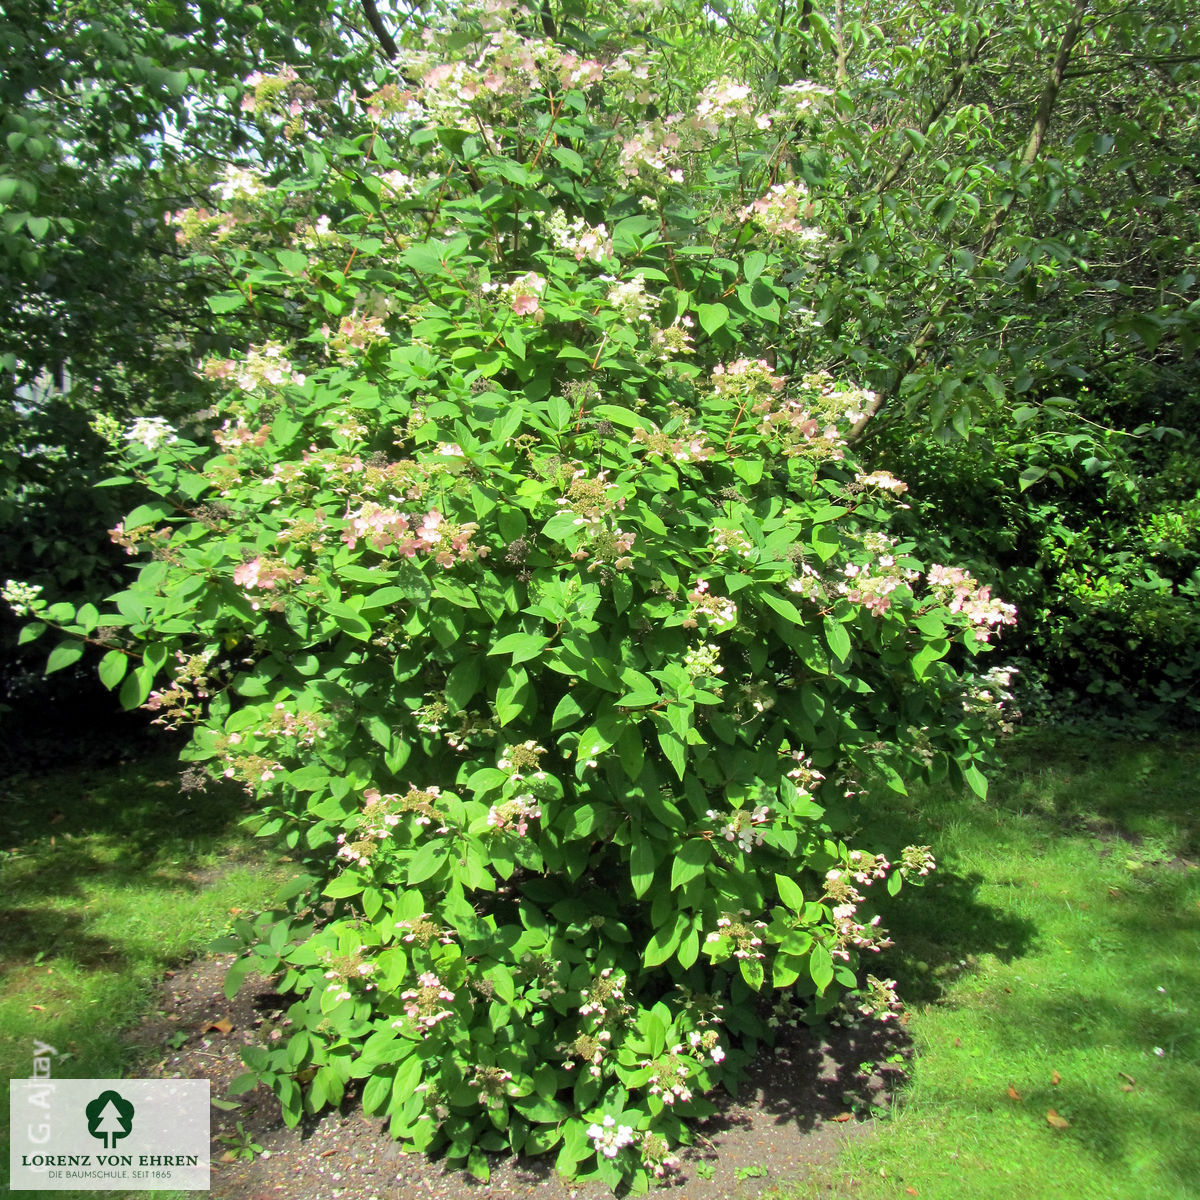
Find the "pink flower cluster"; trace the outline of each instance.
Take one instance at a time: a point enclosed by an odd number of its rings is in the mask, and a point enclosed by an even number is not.
[[[639,132],[628,138],[621,145],[618,164],[620,171],[628,180],[646,173],[652,174],[659,173],[664,174],[672,181],[680,184],[683,180],[683,172],[678,166],[678,156],[682,143],[681,136],[671,127],[682,119],[679,115],[671,115],[664,119],[644,123]]]
[[[420,553],[431,554],[438,565],[448,568],[460,561],[472,561],[487,554],[486,547],[473,547],[470,542],[478,527],[475,523],[457,525],[447,522],[440,512],[432,509],[418,518],[373,502],[367,502],[355,513],[347,512],[346,517],[348,524],[341,539],[353,550],[360,540],[366,540],[375,549],[382,552],[394,547],[403,556],[411,558]]]
[[[526,793],[496,805],[491,806],[487,815],[487,826],[499,832],[511,830],[519,837],[524,837],[528,831],[530,821],[541,817],[543,812],[532,794]]]
[[[742,221],[754,221],[770,236],[777,238],[799,249],[814,248],[824,242],[826,236],[822,230],[806,222],[813,209],[807,198],[807,187],[800,180],[791,180],[775,185],[764,195],[740,211]]]
[[[986,643],[1000,626],[1016,624],[1016,607],[992,596],[990,587],[981,585],[962,568],[934,565],[929,569],[926,577],[930,587],[936,591],[952,613],[963,613],[971,623],[979,640]]]
[[[342,318],[335,329],[322,325],[321,332],[335,358],[346,363],[352,362],[356,356],[375,344],[387,340],[388,335],[381,316],[361,313],[355,311]]]
[[[289,582],[296,577],[296,570],[277,560],[272,560],[259,556],[238,566],[233,573],[233,582],[248,593],[253,589],[273,590],[279,582]]]
[[[279,342],[268,342],[259,347],[250,347],[243,361],[210,359],[204,364],[203,371],[206,378],[230,382],[245,392],[253,392],[266,387],[282,387],[288,385],[302,385],[305,381],[305,375],[296,371],[288,356],[286,348]]]

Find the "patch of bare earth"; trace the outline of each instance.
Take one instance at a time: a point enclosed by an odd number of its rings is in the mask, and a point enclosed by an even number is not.
[[[684,1151],[682,1169],[658,1193],[671,1200],[751,1200],[765,1189],[827,1169],[847,1140],[870,1132],[866,1116],[887,1106],[911,1050],[903,1031],[896,1026],[784,1030],[776,1045],[760,1053],[737,1097],[720,1096],[718,1113],[697,1125],[697,1143]],[[264,1200],[282,1197],[309,1200],[413,1200],[459,1197],[469,1200],[601,1200],[610,1194],[600,1185],[569,1184],[554,1173],[550,1159],[514,1159],[493,1155],[491,1179],[486,1183],[423,1156],[404,1153],[387,1134],[385,1120],[365,1116],[352,1094],[341,1107],[288,1130],[273,1095],[261,1087],[237,1097],[237,1109],[212,1111],[213,1200]],[[130,1034],[144,1057],[139,1075],[210,1079],[213,1099],[226,1099],[229,1083],[242,1072],[241,1046],[283,1039],[284,1002],[264,979],[251,977],[231,1003],[222,987],[231,956],[200,959],[167,975],[163,981],[158,1012]],[[247,1156],[251,1142],[262,1149]]]

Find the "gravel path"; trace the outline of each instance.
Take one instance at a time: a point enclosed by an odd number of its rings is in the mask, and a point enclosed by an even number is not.
[[[905,1069],[903,1062],[885,1060],[910,1053],[902,1028],[792,1030],[756,1061],[737,1099],[725,1097],[718,1114],[699,1124],[697,1144],[683,1152],[683,1170],[659,1193],[670,1200],[751,1200],[767,1188],[827,1168],[847,1139],[868,1134],[870,1111],[886,1106]],[[275,1097],[263,1088],[242,1096],[237,1110],[213,1110],[213,1200],[425,1200],[454,1197],[469,1200],[604,1200],[610,1193],[600,1185],[568,1184],[555,1174],[549,1161],[494,1157],[491,1179],[486,1184],[421,1156],[406,1154],[387,1135],[383,1121],[365,1116],[351,1096],[338,1112],[328,1112],[292,1131],[283,1125]],[[140,1075],[210,1078],[213,1098],[222,1099],[231,1080],[243,1071],[241,1045],[270,1038],[282,1005],[265,980],[250,979],[232,1003],[224,997],[223,982],[230,956],[199,959],[163,980],[159,1011],[130,1035],[145,1057]],[[238,1122],[264,1152],[249,1159],[234,1157],[229,1143]]]

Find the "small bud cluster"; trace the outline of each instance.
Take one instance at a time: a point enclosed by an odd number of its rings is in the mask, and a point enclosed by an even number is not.
[[[668,1054],[643,1061],[640,1066],[652,1070],[647,1082],[647,1093],[661,1097],[663,1105],[672,1106],[678,1101],[686,1103],[694,1097],[688,1082],[692,1075],[691,1065],[680,1057],[685,1048],[680,1044],[671,1048]]]
[[[502,293],[509,304],[513,313],[519,316],[527,316],[539,322],[545,318],[540,303],[540,299],[544,292],[547,284],[546,278],[533,271],[529,271],[502,287]]]
[[[645,447],[646,458],[657,457],[681,463],[705,461],[712,458],[713,452],[703,431],[686,429],[678,433],[668,433],[640,428],[634,430],[631,439],[632,448]]]
[[[592,986],[582,992],[578,1014],[587,1020],[587,1028],[580,1032],[567,1049],[568,1056],[584,1063],[593,1077],[598,1078],[602,1075],[604,1060],[611,1046],[613,1027],[626,1023],[634,1010],[625,998],[626,976],[606,967],[593,980]],[[569,1062],[566,1069],[570,1069],[574,1064]]]
[[[513,1078],[511,1072],[495,1066],[481,1066],[476,1068],[470,1084],[478,1090],[478,1101],[481,1106],[488,1107],[501,1106],[508,1093],[507,1085]]]
[[[543,952],[526,951],[521,957],[520,968],[522,973],[533,988],[535,997],[540,1002],[545,1003],[555,995],[563,994],[566,990],[557,977],[562,963]]]
[[[911,873],[922,877],[926,876],[936,869],[936,861],[929,846],[922,846],[910,845],[903,849],[897,868],[903,878],[907,878]]]
[[[852,602],[861,604],[875,616],[882,617],[892,603],[892,593],[902,586],[907,586],[919,578],[919,572],[899,565],[891,553],[883,553],[872,563],[847,563],[843,569],[844,582],[838,584],[837,591]]]
[[[784,756],[790,758],[793,764],[785,774],[801,792],[810,793],[825,779],[824,775],[813,766],[811,758],[798,750],[783,752]]]
[[[423,789],[411,786],[405,794],[381,794],[378,789],[372,788],[364,792],[364,816],[392,828],[398,824],[402,816],[413,815],[415,826],[422,827],[437,826],[434,832],[441,834],[448,832],[444,814],[438,809],[441,793],[439,786],[430,785]]]
[[[791,180],[775,185],[764,195],[740,211],[743,222],[752,221],[761,227],[766,234],[783,242],[794,251],[807,252],[819,251],[828,237],[819,227],[807,223],[813,211],[805,186],[800,180]]]
[[[538,781],[545,779],[546,775],[541,766],[541,759],[547,752],[546,748],[531,739],[521,744],[509,744],[502,753],[497,761],[498,769],[508,772],[512,780],[522,780],[528,777]]]
[[[737,914],[723,913],[716,922],[717,927],[706,935],[706,944],[713,945],[728,942],[732,947],[732,956],[739,959],[760,960],[764,958],[762,935],[766,928],[765,922],[748,920],[750,914],[748,910],[742,910]]]
[[[375,550],[383,552],[393,548],[400,556],[412,558],[419,553],[430,555],[437,564],[448,569],[458,562],[472,562],[488,553],[487,547],[472,546],[472,539],[478,528],[476,523],[455,524],[447,521],[438,510],[432,509],[419,517],[372,502],[366,502],[356,512],[348,510],[346,516],[347,525],[341,539],[353,550],[361,539],[367,541]]]
[[[400,996],[406,1016],[413,1021],[420,1032],[426,1034],[442,1021],[452,1016],[452,1011],[445,1006],[455,1001],[455,993],[445,987],[437,974],[433,972],[424,972],[418,978],[419,988],[404,990]],[[399,1028],[402,1023],[402,1018],[392,1023],[393,1028]]]
[[[245,594],[252,598],[251,608],[257,610],[260,606],[259,601],[251,594],[257,589],[264,591],[273,591],[278,584],[287,584],[303,579],[304,573],[298,568],[293,568],[281,560],[264,556],[258,556],[251,560],[244,562],[234,569],[232,577],[235,584],[242,588]]]
[[[856,475],[856,485],[865,488],[875,488],[899,496],[908,490],[908,484],[884,470],[877,470],[869,474],[860,473]]]
[[[861,997],[858,1007],[861,1014],[865,1016],[875,1016],[882,1022],[889,1020],[904,1007],[896,994],[896,984],[894,980],[882,980],[872,975],[867,975],[865,994]]]
[[[1020,712],[1008,708],[1014,698],[1011,688],[1014,676],[1019,673],[1017,667],[1010,666],[992,667],[984,674],[971,677],[967,680],[964,689],[963,704],[965,711],[981,717],[988,726],[1006,736],[1012,733],[1014,728],[1013,720],[1020,717]]]
[[[638,273],[631,280],[619,281],[612,275],[601,275],[601,280],[612,284],[606,295],[607,302],[617,311],[625,322],[630,324],[647,323],[651,321],[653,312],[660,303],[659,298],[647,292],[644,274]]]
[[[713,393],[718,397],[740,399],[773,394],[782,390],[785,385],[784,379],[775,374],[774,370],[765,359],[754,360],[741,358],[726,364],[717,364],[713,370],[711,385]]]
[[[689,1044],[694,1052],[706,1053],[714,1064],[720,1064],[725,1058],[725,1052],[719,1041],[719,1033],[714,1027],[703,1031],[693,1031],[689,1033],[688,1038]]]
[[[321,333],[333,357],[344,364],[352,364],[357,356],[368,350],[371,346],[387,341],[388,335],[381,316],[362,313],[355,311],[343,317],[335,328],[325,325],[321,325]]]
[[[326,952],[322,958],[326,966],[324,978],[329,981],[326,989],[335,993],[334,1000],[339,1001],[353,999],[353,994],[350,987],[352,983],[361,985],[365,991],[374,990],[376,985],[371,981],[376,969],[375,963],[362,957],[367,947],[361,945],[352,954],[338,955]]]
[[[451,945],[455,939],[453,933],[433,921],[429,913],[422,913],[419,917],[409,920],[399,920],[394,923],[394,929],[404,931],[399,939],[407,944],[415,944],[424,949],[436,942],[443,945]]]
[[[742,530],[732,529],[715,529],[711,547],[714,557],[725,554],[730,554],[748,559],[754,557],[755,553],[754,545]]]

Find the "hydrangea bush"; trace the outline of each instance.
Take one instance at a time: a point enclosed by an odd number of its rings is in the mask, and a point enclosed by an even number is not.
[[[275,976],[292,1002],[287,1040],[246,1050],[247,1085],[269,1083],[292,1123],[360,1089],[363,1106],[413,1148],[444,1151],[486,1176],[486,1150],[552,1154],[560,1170],[642,1188],[668,1170],[688,1128],[788,1009],[819,1015],[852,991],[864,1010],[886,1017],[897,1004],[889,982],[863,971],[887,940],[869,895],[922,879],[933,865],[927,847],[860,847],[845,839],[850,805],[917,772],[963,777],[979,791],[989,729],[959,668],[1013,613],[958,567],[921,563],[887,529],[905,484],[855,465],[843,437],[870,399],[852,380],[780,366],[803,321],[805,264],[824,245],[817,186],[796,176],[790,153],[828,98],[799,84],[764,112],[745,85],[718,79],[687,110],[649,117],[651,49],[585,59],[535,35],[518,17],[459,22],[449,59],[419,45],[363,104],[363,136],[330,146],[306,138],[304,82],[288,69],[248,79],[242,109],[282,128],[307,168],[268,180],[243,167],[213,186],[209,205],[171,218],[198,268],[226,281],[211,307],[245,329],[245,352],[201,368],[218,397],[194,438],[151,418],[105,433],[150,497],[112,533],[140,565],[109,611],[50,604],[11,585],[11,598],[36,617],[27,638],[53,625],[68,632],[52,667],[99,643],[103,680],[169,727],[190,727],[189,774],[235,779],[258,800],[257,833],[286,845],[298,869],[275,910],[237,923],[231,990],[251,968]]]

